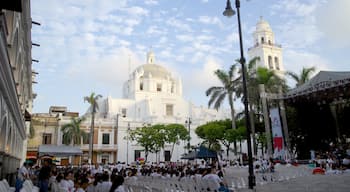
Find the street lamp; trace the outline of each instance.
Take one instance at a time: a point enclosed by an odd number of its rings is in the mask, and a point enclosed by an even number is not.
[[[188,130],[189,134],[187,146],[188,148],[188,154],[190,151],[190,142],[191,138],[190,135],[191,137],[190,130],[190,126],[192,122],[190,117],[189,116],[188,120],[185,121],[185,122],[188,126]]]
[[[130,134],[129,136],[130,132],[130,122],[128,122],[127,129],[127,144],[126,159],[126,164],[127,166],[129,162],[128,158],[129,152],[129,138]]]
[[[116,127],[114,131],[115,131],[114,136],[114,143],[117,144],[117,140],[119,125],[119,115],[121,114],[117,113],[116,116]],[[115,162],[116,164],[117,162],[117,158],[118,154],[117,156],[118,152],[118,147],[116,147]]]
[[[240,51],[240,58],[239,62],[241,63],[242,71],[242,75],[243,97],[244,108],[245,118],[245,122],[247,130],[247,138],[248,156],[249,176],[248,175],[249,185],[249,189],[253,189],[255,185],[255,179],[253,167],[252,149],[251,142],[251,129],[248,117],[249,117],[248,104],[248,95],[247,91],[246,74],[245,60],[244,55],[242,39],[241,25],[240,16],[240,0],[235,0],[235,5],[237,10],[238,28],[239,35]],[[235,13],[236,12],[232,9],[230,0],[227,0],[225,11],[223,13],[224,16],[230,17],[234,15]]]

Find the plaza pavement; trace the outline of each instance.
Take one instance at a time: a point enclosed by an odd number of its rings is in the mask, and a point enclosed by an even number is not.
[[[260,192],[350,192],[350,173],[344,173],[342,174],[320,175],[309,175],[295,178],[283,181],[277,182],[268,183],[263,185],[257,185],[254,190],[246,189],[237,189],[234,191],[243,192],[249,192],[253,191]]]

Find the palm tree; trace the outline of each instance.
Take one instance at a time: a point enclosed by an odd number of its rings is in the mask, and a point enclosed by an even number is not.
[[[226,97],[226,95],[229,102],[231,113],[232,124],[232,128],[235,129],[236,128],[235,119],[235,111],[233,102],[234,100],[234,96],[239,79],[235,78],[236,66],[237,65],[232,65],[229,71],[227,72],[219,69],[214,72],[214,73],[218,78],[221,82],[223,86],[214,86],[209,88],[206,92],[206,96],[210,96],[210,98],[208,104],[209,108],[213,103],[215,109],[218,110],[221,106]]]
[[[97,100],[103,96],[101,95],[95,95],[95,93],[93,92],[88,96],[84,97],[84,101],[86,101],[90,104],[91,116],[91,122],[90,133],[89,138],[90,136],[89,143],[89,163],[92,163],[93,161],[93,143],[94,127],[95,113],[96,113],[98,109],[98,105]]]
[[[313,72],[315,72],[316,68],[314,67],[306,68],[304,66],[300,74],[295,74],[297,73],[291,72],[292,71],[287,72],[287,75],[291,77],[292,79],[296,81],[296,87],[298,87],[302,85],[308,81]]]
[[[79,127],[84,119],[85,118],[71,118],[71,122],[63,125],[61,128],[61,130],[63,133],[62,143],[68,145],[72,145],[81,144],[81,139],[86,140],[88,137],[88,133],[87,133]]]
[[[219,69],[214,72],[214,73],[218,78],[221,82],[223,86],[214,86],[209,88],[206,92],[206,96],[210,96],[209,102],[208,103],[208,107],[210,107],[213,103],[215,109],[218,110],[221,106],[226,97],[226,95],[229,102],[231,114],[232,123],[231,125],[232,129],[236,129],[235,116],[235,111],[233,102],[235,98],[234,97],[234,96],[239,78],[235,78],[236,70],[236,65],[232,65],[229,71],[227,72]],[[235,140],[234,142],[234,150],[235,156],[237,153],[237,144]]]
[[[255,63],[261,59],[259,57],[255,57],[248,62],[247,69],[247,85],[248,93],[249,109],[250,113],[249,115],[252,134],[254,136],[255,134],[255,123],[256,117],[255,113],[261,113],[261,104],[259,86],[260,84],[264,84],[266,88],[267,92],[273,93],[277,93],[281,86],[285,89],[285,81],[276,75],[274,71],[263,67],[257,67]],[[243,90],[242,86],[238,86],[236,95],[241,96],[242,94],[242,90]],[[255,137],[253,137],[253,142],[254,154],[257,154],[256,141]],[[242,72],[240,69],[240,74]]]

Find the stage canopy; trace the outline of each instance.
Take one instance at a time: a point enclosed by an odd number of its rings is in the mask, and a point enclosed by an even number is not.
[[[188,154],[184,155],[181,159],[196,159],[213,158],[217,158],[217,153],[214,151],[210,150],[207,148],[203,146],[201,146],[200,145],[199,150],[197,150],[193,151]]]
[[[82,150],[78,147],[71,146],[65,145],[40,145],[38,150],[39,154],[39,157],[46,156],[50,156],[63,157],[68,156],[81,155],[83,154]]]
[[[350,85],[350,72],[340,72],[324,71],[320,71],[317,75],[304,84],[290,91],[284,95],[284,99],[291,99],[304,96],[310,97],[311,96],[317,97],[320,99],[332,99],[343,96],[346,94],[350,95],[349,89],[346,87]],[[325,98],[321,95],[315,92],[323,92],[328,91]],[[329,92],[330,89],[333,92]]]
[[[321,71],[320,72],[304,84],[286,93],[283,97],[287,110],[287,118],[289,135],[292,145],[296,146],[298,153],[298,158],[309,159],[310,150],[329,150],[330,143],[343,143],[350,139],[350,83],[350,72],[343,72]]]

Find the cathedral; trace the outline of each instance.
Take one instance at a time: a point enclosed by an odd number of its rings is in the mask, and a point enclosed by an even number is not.
[[[155,54],[151,50],[147,55],[146,64],[142,65],[137,68],[129,75],[129,79],[124,83],[123,92],[123,98],[118,99],[110,97],[98,101],[99,109],[96,115],[95,123],[97,127],[104,122],[111,122],[117,131],[117,133],[113,134],[114,129],[109,132],[110,126],[101,126],[107,129],[97,129],[99,141],[103,141],[105,137],[115,141],[113,137],[117,137],[117,161],[126,162],[132,162],[139,158],[144,158],[143,148],[132,142],[127,139],[128,134],[128,130],[150,124],[169,124],[174,123],[183,124],[190,132],[191,139],[190,142],[192,146],[197,146],[200,142],[195,133],[195,128],[210,121],[225,119],[230,118],[229,110],[220,110],[208,109],[207,107],[197,106],[190,102],[185,100],[182,95],[182,84],[181,79],[172,75],[167,69],[160,65],[156,64]],[[160,161],[175,161],[180,159],[182,154],[188,151],[184,148],[187,144],[186,140],[175,147],[171,160],[170,155],[171,146],[166,145],[165,149],[159,154],[165,154],[160,157]],[[101,156],[97,156],[97,161],[100,162],[104,161],[113,162],[113,157],[112,153],[101,153]],[[156,161],[156,155],[151,153],[148,159],[151,161]],[[90,110],[84,115],[89,116]]]
[[[151,50],[147,55],[145,64],[138,67],[129,75],[129,79],[124,83],[123,90],[123,98],[116,98],[108,97],[98,101],[99,109],[96,115],[96,131],[97,149],[106,140],[111,140],[104,143],[114,143],[116,149],[109,152],[102,145],[101,152],[96,155],[97,162],[113,162],[118,161],[130,163],[139,158],[144,158],[143,148],[135,143],[128,140],[128,131],[149,124],[165,124],[176,123],[183,124],[190,132],[191,141],[190,142],[192,146],[197,146],[201,141],[195,134],[196,127],[215,120],[230,119],[230,110],[221,110],[217,111],[206,107],[198,106],[184,99],[182,95],[182,83],[180,77],[174,77],[170,71],[158,64],[154,53]],[[257,65],[263,67],[273,70],[283,77],[284,73],[284,69],[282,59],[282,46],[275,43],[274,34],[268,22],[261,17],[256,26],[253,36],[255,43],[253,47],[248,49],[249,58],[261,57]],[[171,146],[166,144],[164,151],[160,152],[160,161],[176,161],[180,159],[182,154],[188,152],[185,148],[187,141],[184,141],[175,147],[172,159],[169,159]],[[156,161],[156,154],[149,154],[148,161]],[[84,116],[89,117],[90,108]]]
[[[166,144],[164,149],[160,152],[158,157],[154,154],[149,154],[148,159],[151,162],[162,161],[175,161],[180,160],[183,154],[188,153],[188,149],[185,148],[189,142],[191,146],[197,146],[202,142],[195,133],[195,129],[199,126],[211,121],[229,119],[231,118],[230,111],[228,108],[218,110],[210,109],[206,106],[197,106],[193,103],[183,98],[183,91],[182,82],[180,77],[176,77],[164,67],[158,64],[154,53],[149,51],[146,57],[145,64],[138,67],[132,72],[124,83],[122,91],[122,98],[113,98],[110,96],[97,100],[99,108],[95,116],[95,122],[93,140],[93,163],[108,163],[123,162],[130,163],[135,161],[140,158],[146,158],[143,147],[128,139],[129,131],[146,125],[165,124],[170,124],[175,123],[184,125],[189,132],[191,137],[190,141],[181,141],[175,147],[172,156],[170,157],[172,145]],[[249,58],[260,57],[260,59],[257,66],[265,67],[275,71],[282,76],[284,75],[284,69],[282,59],[282,50],[281,46],[275,43],[274,35],[269,24],[261,18],[257,25],[253,36],[255,44],[248,51]],[[72,117],[78,117],[79,114],[68,112],[66,107],[52,106],[49,114],[39,114],[36,129],[39,132],[43,135],[42,139],[35,137],[35,142],[30,143],[30,147],[32,154],[37,154],[39,144],[62,145],[62,132],[60,127],[70,122]],[[57,161],[76,164],[88,162],[89,140],[83,140],[80,146],[82,155],[81,159],[64,157],[58,157]],[[86,119],[81,123],[81,128],[87,132],[90,132],[91,112],[91,108],[82,116]],[[242,151],[247,151],[244,144]]]

